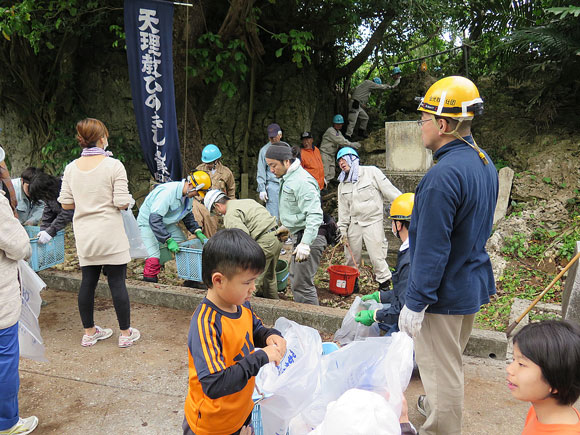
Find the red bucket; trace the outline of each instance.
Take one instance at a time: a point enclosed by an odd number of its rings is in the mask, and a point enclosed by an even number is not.
[[[347,296],[353,293],[355,282],[360,274],[357,268],[343,265],[333,265],[327,268],[329,275],[329,289],[332,293],[343,296]]]

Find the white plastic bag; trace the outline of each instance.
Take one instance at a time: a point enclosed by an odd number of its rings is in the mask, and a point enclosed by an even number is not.
[[[385,397],[396,414],[400,415],[402,395],[408,384],[413,366],[413,341],[407,334],[398,332],[393,334],[389,337],[370,337],[363,341],[355,341],[328,355],[322,357],[320,384],[313,399],[290,426],[292,435],[302,435],[308,433],[304,428],[311,430],[321,424],[324,419],[327,407],[330,402],[335,401],[349,389],[356,388],[375,392]]]
[[[26,261],[20,260],[18,265],[22,291],[22,305],[21,314],[19,320],[19,340],[20,356],[31,359],[41,361],[48,361],[45,356],[45,349],[41,335],[38,320],[42,301],[40,293],[46,286]]]
[[[399,418],[392,407],[382,395],[369,391],[357,389],[349,389],[338,400],[330,403],[327,408],[324,420],[310,435],[334,435],[338,434],[361,435],[401,435]]]
[[[287,352],[278,367],[273,362],[263,366],[256,378],[256,389],[267,395],[272,395],[260,402],[264,434],[286,434],[289,422],[296,415],[312,400],[315,388],[319,381],[322,344],[318,331],[312,328],[298,324],[285,318],[279,318],[274,326],[283,335],[287,342]]]
[[[141,237],[140,231],[136,220],[131,209],[121,210],[121,214],[123,218],[124,227],[130,246],[130,254],[132,259],[139,258],[147,258],[148,256],[147,251]]]
[[[334,341],[340,343],[341,345],[345,345],[353,341],[362,340],[368,337],[380,337],[380,329],[376,322],[370,327],[367,326],[355,321],[355,315],[362,310],[373,309],[381,309],[383,305],[373,300],[362,302],[361,298],[358,295],[344,318],[340,329],[335,332]]]

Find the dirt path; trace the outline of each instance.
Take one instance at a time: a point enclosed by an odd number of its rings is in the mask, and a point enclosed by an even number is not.
[[[42,308],[40,322],[47,349],[48,364],[22,359],[20,367],[21,373],[20,410],[23,417],[34,413],[41,421],[35,434],[89,435],[130,434],[179,434],[183,415],[183,405],[187,387],[187,334],[191,313],[141,304],[132,304],[132,324],[142,331],[142,338],[133,348],[121,349],[117,347],[117,324],[111,301],[97,299],[95,319],[99,326],[114,328],[115,335],[91,348],[81,348],[80,343],[82,332],[75,294],[46,290],[42,296],[49,304]],[[466,357],[466,393],[464,434],[520,434],[528,406],[513,400],[505,387],[504,374],[505,363]],[[422,389],[420,381],[413,379],[407,392],[411,420],[417,427],[424,421],[413,406]]]

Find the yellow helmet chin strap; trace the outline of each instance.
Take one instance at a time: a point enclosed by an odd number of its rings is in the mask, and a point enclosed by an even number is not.
[[[451,135],[458,139],[463,141],[478,153],[478,155],[485,165],[490,164],[484,153],[480,149],[476,143],[474,138],[472,137],[474,143],[472,144],[465,140],[458,132],[459,129],[464,119],[460,119],[456,127],[453,131],[449,132],[445,132],[438,126],[436,116],[430,113],[432,121],[442,134]]]

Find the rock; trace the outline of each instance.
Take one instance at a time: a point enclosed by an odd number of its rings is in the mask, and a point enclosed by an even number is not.
[[[370,133],[368,138],[360,141],[361,145],[361,149],[366,153],[382,152],[383,156],[383,160],[386,147],[385,140],[385,130],[386,129],[382,128],[377,130]],[[383,167],[384,165],[384,159],[383,161]]]

